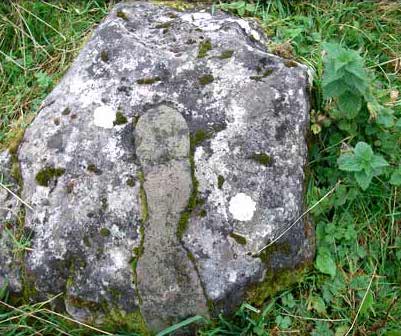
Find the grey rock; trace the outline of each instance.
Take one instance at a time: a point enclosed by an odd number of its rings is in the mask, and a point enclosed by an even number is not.
[[[307,156],[305,136],[308,124],[307,68],[268,54],[265,46],[266,38],[256,24],[218,11],[213,15],[206,11],[178,12],[170,8],[145,2],[117,4],[110,14],[97,28],[65,76],[42,104],[42,109],[26,132],[19,154],[23,185],[22,197],[35,209],[26,213],[25,227],[33,232],[31,251],[25,257],[26,272],[38,294],[38,299],[63,292],[65,308],[74,318],[100,325],[112,310],[134,315],[140,309],[151,330],[158,330],[189,315],[230,312],[254,289],[273,274],[296,269],[309,262],[313,256],[313,238],[306,221],[302,219],[276,243],[280,246],[261,257],[257,252],[277,237],[303,213],[304,166]],[[183,217],[188,217],[186,230],[180,231]],[[207,312],[206,302],[215,308]]]
[[[22,291],[21,272],[21,264],[18,256],[23,251],[16,245],[16,240],[20,238],[21,234],[21,205],[18,199],[11,193],[18,194],[20,188],[17,181],[12,176],[12,165],[13,167],[12,157],[8,151],[0,152],[0,181],[2,185],[0,188],[0,289],[7,287],[12,293],[19,293]]]

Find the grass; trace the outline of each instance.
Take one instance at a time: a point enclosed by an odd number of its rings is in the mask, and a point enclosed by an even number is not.
[[[377,123],[368,106],[364,104],[358,118],[336,118],[336,98],[323,99],[324,42],[335,42],[360,53],[370,74],[369,85],[378,102],[391,110],[395,122],[401,118],[401,100],[397,93],[401,87],[401,4],[395,1],[288,1],[282,0],[262,1],[224,1],[215,5],[240,16],[257,18],[270,37],[269,48],[278,55],[307,64],[315,73],[311,96],[312,100],[309,175],[307,190],[307,202],[311,208],[340,181],[334,192],[310,211],[316,225],[317,257],[314,267],[301,282],[269,299],[263,307],[253,307],[245,302],[231,319],[221,317],[208,324],[200,331],[200,335],[278,335],[286,333],[304,335],[401,335],[401,211],[400,188],[390,183],[390,170],[374,178],[365,192],[360,188],[351,174],[338,169],[337,160],[343,151],[353,147],[360,141],[366,142],[395,169],[401,162],[401,135],[396,126],[385,127]],[[29,123],[42,100],[62,76],[95,24],[110,10],[111,2],[100,1],[25,1],[1,2],[0,11],[0,146],[6,147],[17,133]],[[92,335],[101,333],[69,321],[38,304],[11,308],[6,293],[2,293],[0,304],[0,334],[5,335]]]

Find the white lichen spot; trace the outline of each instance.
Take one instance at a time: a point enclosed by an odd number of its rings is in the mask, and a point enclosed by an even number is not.
[[[229,209],[230,212],[234,218],[240,221],[247,221],[251,220],[256,209],[256,202],[253,201],[252,198],[244,193],[238,193],[230,200]]]
[[[113,122],[115,121],[116,117],[116,112],[111,106],[103,105],[101,106],[100,106],[95,109],[93,117],[94,117],[94,124],[99,127],[106,128],[113,128]]]

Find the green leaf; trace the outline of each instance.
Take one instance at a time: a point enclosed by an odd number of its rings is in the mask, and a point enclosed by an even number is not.
[[[159,332],[156,336],[161,336],[168,335],[172,333],[177,330],[196,322],[204,321],[205,320],[204,317],[200,316],[201,315],[196,315],[196,316],[189,318],[185,320],[167,328]]]
[[[370,162],[372,159],[374,154],[372,149],[370,145],[364,142],[358,142],[354,150],[355,156],[358,161],[361,160],[366,162]]]
[[[374,300],[372,292],[369,289],[369,293],[366,295],[365,299],[362,304],[360,311],[361,316],[366,316],[368,313],[369,308],[371,308],[374,302]]]
[[[400,186],[401,184],[401,166],[393,172],[390,179],[390,184],[397,186]]]
[[[379,106],[378,112],[377,123],[380,125],[384,126],[385,128],[389,128],[393,126],[394,124],[394,119],[393,110],[386,108],[382,106]]]
[[[316,259],[315,265],[316,269],[320,271],[322,273],[327,274],[333,277],[336,275],[336,265],[334,261],[329,253],[319,253]]]
[[[389,166],[388,162],[380,155],[374,155],[370,163],[372,168],[377,169],[375,168],[380,168],[384,167]]]
[[[290,308],[292,308],[296,305],[293,295],[290,293],[281,298],[283,305],[288,307]]]
[[[365,171],[361,171],[359,172],[355,172],[354,175],[356,180],[358,184],[362,189],[362,190],[366,190],[370,184],[373,177],[373,173],[368,173]]]
[[[308,310],[314,309],[318,314],[326,314],[326,306],[323,300],[320,296],[312,295],[309,299]]]
[[[344,93],[347,89],[348,88],[344,85],[343,80],[339,79],[338,80],[330,81],[330,82],[322,80],[323,95],[325,99],[332,97],[337,97]]]
[[[340,110],[340,111],[344,113],[346,118],[350,119],[354,119],[357,115],[360,110],[362,105],[362,101],[361,96],[355,94],[350,91],[345,92],[339,96],[337,103]]]
[[[350,153],[345,153],[340,156],[337,161],[340,170],[351,172],[357,172],[362,170],[362,168],[359,163],[356,159],[354,154]]]

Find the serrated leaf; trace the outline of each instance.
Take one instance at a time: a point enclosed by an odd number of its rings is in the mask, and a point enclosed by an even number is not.
[[[316,269],[320,271],[322,273],[327,274],[333,277],[336,275],[336,265],[330,254],[326,253],[322,254],[323,253],[318,254],[315,264]]]
[[[339,110],[344,113],[346,118],[350,119],[354,119],[356,117],[360,110],[362,105],[362,101],[361,96],[355,94],[350,91],[346,91],[338,97],[338,101],[337,102]]]
[[[393,126],[394,124],[394,117],[393,112],[391,109],[380,106],[378,110],[378,112],[377,123],[385,127],[385,128],[389,128]]]
[[[362,189],[362,190],[366,190],[369,186],[372,180],[373,176],[373,175],[371,172],[370,174],[365,171],[361,171],[359,172],[355,172],[354,175],[356,180],[358,184]]]
[[[374,155],[370,163],[370,164],[373,169],[380,168],[384,167],[389,166],[388,162],[380,155]]]
[[[340,156],[337,161],[340,170],[351,172],[357,172],[362,170],[362,168],[359,163],[356,159],[354,154],[350,153],[345,153]]]
[[[322,82],[323,91],[323,95],[325,99],[332,97],[337,97],[344,93],[347,89],[346,85],[345,87],[342,80],[338,78],[338,80],[331,81],[326,83]]]
[[[374,155],[373,151],[370,145],[364,142],[358,142],[354,150],[355,156],[358,161],[364,161],[368,162],[372,160]]]
[[[401,184],[401,167],[398,167],[392,174],[390,180],[390,184],[397,186],[400,186]]]

